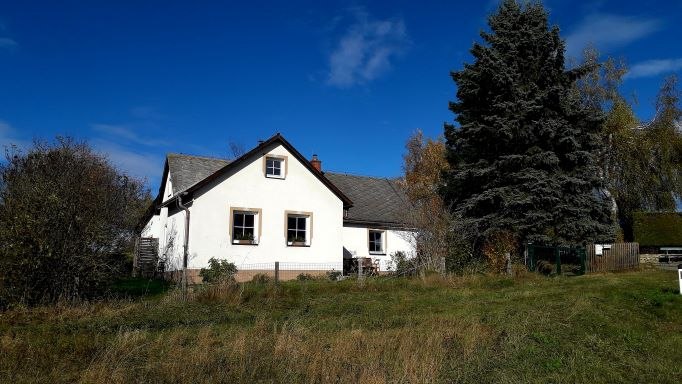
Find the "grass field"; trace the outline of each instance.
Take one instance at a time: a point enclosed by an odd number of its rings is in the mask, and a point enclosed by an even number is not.
[[[675,272],[647,271],[565,278],[548,278],[528,274],[512,279],[482,276],[414,279],[368,280],[362,287],[356,282],[293,281],[278,285],[249,283],[240,288],[202,291],[183,303],[173,291],[140,298],[47,308],[17,309],[0,314],[0,382],[59,382],[106,383],[145,382],[189,383],[206,382],[367,382],[441,382],[512,383],[583,382],[682,383],[682,303]]]

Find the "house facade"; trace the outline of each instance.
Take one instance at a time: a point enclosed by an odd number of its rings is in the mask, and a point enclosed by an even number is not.
[[[239,270],[272,271],[275,262],[303,271],[343,271],[344,259],[371,258],[380,271],[390,270],[390,255],[398,250],[412,255],[414,249],[409,231],[401,220],[406,201],[394,180],[322,172],[321,163],[315,156],[309,161],[278,133],[242,156],[230,162],[223,159],[174,154],[167,155],[159,194],[148,212],[140,236],[158,239],[159,260],[165,260],[166,270],[177,271],[183,269],[185,249],[187,254],[187,267],[191,278],[196,281],[199,270],[207,266],[210,258],[224,259],[236,264]]]

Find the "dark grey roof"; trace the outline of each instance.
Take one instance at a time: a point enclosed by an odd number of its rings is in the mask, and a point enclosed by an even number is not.
[[[171,179],[174,194],[183,191],[214,173],[230,163],[230,161],[223,159],[171,153],[167,155],[167,158]]]
[[[351,222],[385,224],[390,225],[400,225],[405,223],[406,216],[404,211],[408,203],[404,192],[400,189],[397,179],[380,178],[325,172],[324,175],[346,195],[352,200],[353,206],[349,209],[346,221]]]

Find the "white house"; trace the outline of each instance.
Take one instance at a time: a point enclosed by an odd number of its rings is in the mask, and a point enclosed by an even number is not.
[[[411,255],[414,249],[409,232],[402,219],[406,201],[395,180],[322,172],[321,163],[315,156],[308,162],[282,135],[277,134],[232,162],[222,159],[176,154],[169,154],[166,159],[159,193],[145,219],[140,237],[157,238],[159,243],[159,258],[166,261],[166,270],[182,270],[185,246],[187,250],[187,265],[190,277],[196,280],[198,270],[207,266],[210,258],[226,259],[236,264],[239,270],[272,270],[275,262],[304,271],[344,270],[344,260],[360,257],[370,257],[382,272],[390,268],[390,255],[399,250]]]

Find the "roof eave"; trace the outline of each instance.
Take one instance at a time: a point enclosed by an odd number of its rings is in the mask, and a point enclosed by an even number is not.
[[[229,170],[245,162],[249,159],[261,149],[266,147],[278,141],[292,154],[314,175],[338,197],[344,202],[344,210],[353,206],[352,201],[339,189],[319,171],[313,167],[305,157],[297,150],[279,133],[269,139],[263,142],[248,152],[202,180],[187,188],[184,192],[192,193]],[[183,193],[179,191],[176,195]]]
[[[383,221],[377,220],[350,219],[347,218],[343,220],[343,224],[359,225],[364,226],[382,229],[410,230],[414,230],[415,228],[406,223],[402,222]]]

